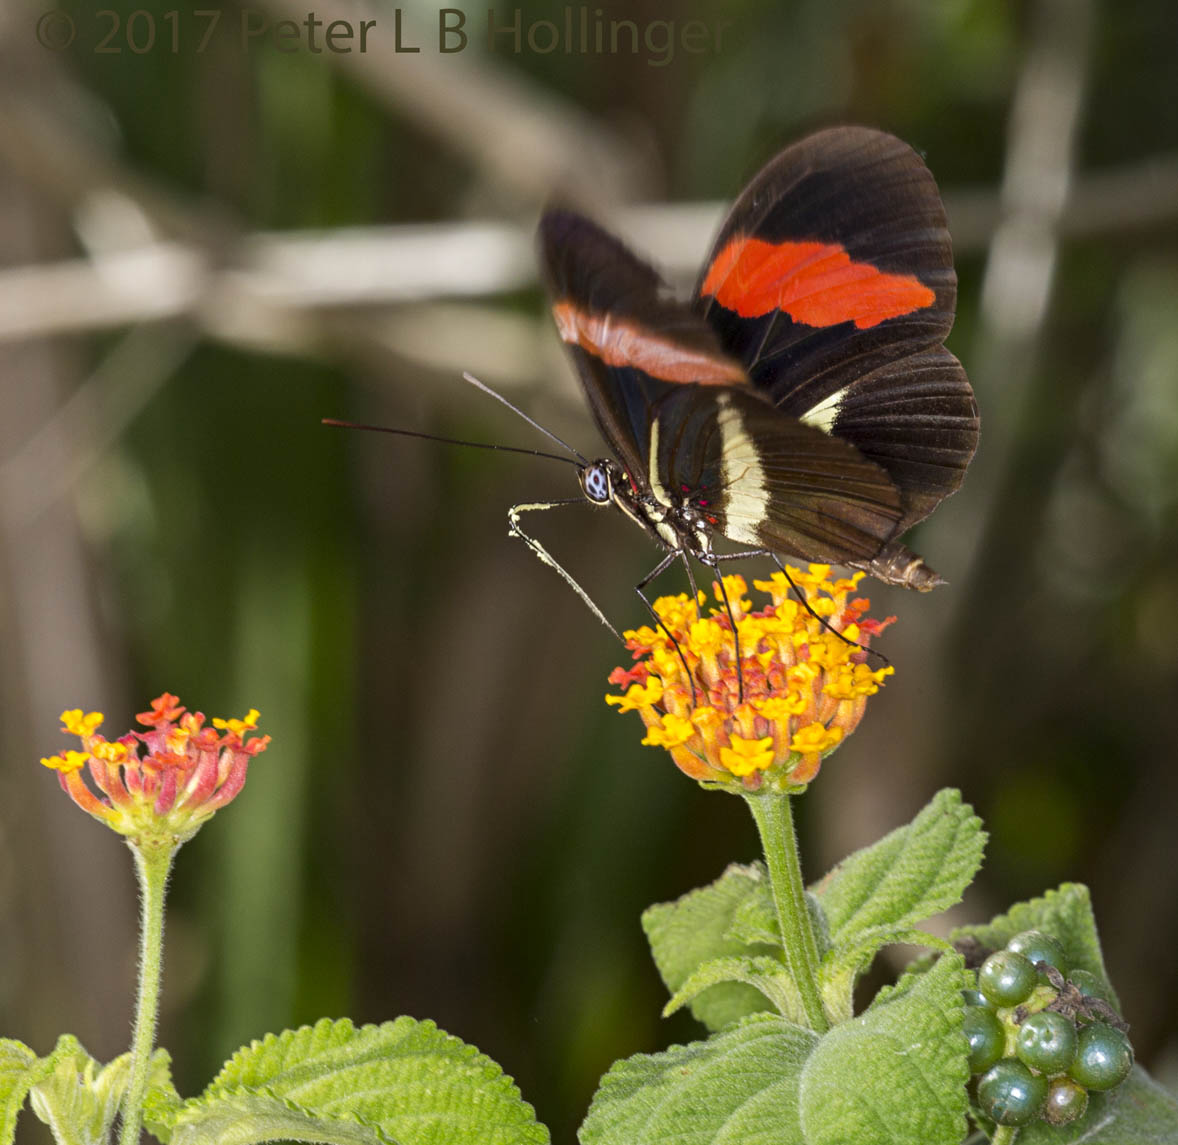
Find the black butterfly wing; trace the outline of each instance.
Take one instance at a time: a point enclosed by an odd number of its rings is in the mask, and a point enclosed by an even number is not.
[[[895,532],[902,510],[899,490],[882,467],[863,456],[854,446],[773,409],[755,394],[734,388],[689,386],[667,396],[657,409],[658,437],[652,470],[660,487],[685,496],[731,540],[789,557],[835,563],[872,559]]]
[[[957,285],[943,207],[931,173],[913,150],[892,135],[864,128],[845,127],[820,132],[784,150],[758,174],[734,205],[713,246],[697,288],[697,307],[716,332],[723,349],[743,364],[753,384],[782,412],[849,442],[885,468],[900,488],[904,507],[897,534],[928,515],[938,502],[958,487],[976,447],[979,420],[971,389],[959,361],[941,345],[953,322]]]

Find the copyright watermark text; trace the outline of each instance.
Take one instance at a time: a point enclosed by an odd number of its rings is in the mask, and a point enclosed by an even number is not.
[[[97,54],[204,54],[215,43],[229,43],[244,52],[266,49],[282,53],[337,54],[366,53],[375,47],[398,54],[415,54],[428,50],[444,55],[460,53],[479,41],[489,54],[606,56],[627,55],[643,59],[648,66],[661,67],[672,63],[677,54],[718,54],[722,49],[724,34],[733,25],[730,20],[616,19],[598,7],[571,5],[553,13],[554,19],[528,19],[521,9],[487,8],[476,13],[456,8],[438,8],[433,23],[414,9],[412,21],[403,19],[402,8],[381,11],[378,19],[323,20],[312,9],[299,18],[276,19],[257,9],[173,9],[162,11],[143,8],[127,12],[99,8],[76,16],[60,9],[47,10],[36,20],[35,36],[44,49],[59,52],[69,49]]]

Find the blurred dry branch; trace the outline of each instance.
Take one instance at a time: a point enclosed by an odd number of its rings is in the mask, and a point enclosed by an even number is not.
[[[487,298],[534,284],[536,272],[530,225],[495,222],[470,222],[243,235],[229,251],[162,239],[135,247],[97,251],[92,257],[0,270],[0,341],[13,341],[190,316],[214,338],[296,352],[307,350],[305,315],[441,299]],[[1178,217],[1178,156],[1167,155],[1129,168],[1079,177],[1069,191],[1052,233],[1076,237],[1137,230]],[[620,207],[606,213],[602,221],[630,239],[672,278],[693,275],[724,208],[719,202]],[[945,197],[958,253],[984,250],[1005,210],[1005,197],[987,192],[949,190]],[[0,137],[0,155],[9,140]]]
[[[1042,0],[1034,9],[1033,31],[1010,113],[1007,156],[999,196],[1001,218],[990,245],[982,286],[981,317],[974,374],[985,382],[1001,380],[1004,399],[995,414],[1004,421],[1002,438],[1008,443],[1016,412],[1028,399],[1028,391],[1010,382],[1028,379],[1034,371],[1036,344],[1046,318],[1071,189],[1076,180],[1074,148],[1081,121],[1087,78],[1089,48],[1095,13],[1089,0]]]

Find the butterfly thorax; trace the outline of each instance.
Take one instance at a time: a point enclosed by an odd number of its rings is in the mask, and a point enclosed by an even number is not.
[[[620,465],[612,459],[599,459],[579,470],[579,478],[583,493],[590,502],[596,505],[615,505],[645,530],[661,546],[674,551],[684,551],[701,560],[709,563],[712,556],[711,529],[701,510],[687,497],[678,498],[665,492],[662,499],[650,491],[642,491],[628,476]]]

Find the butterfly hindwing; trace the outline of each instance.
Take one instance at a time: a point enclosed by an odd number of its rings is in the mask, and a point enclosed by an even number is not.
[[[901,513],[899,492],[887,473],[851,445],[792,418],[781,415],[754,393],[734,388],[687,387],[667,396],[658,408],[656,448],[651,458],[651,486],[687,497],[729,540],[795,558],[835,562],[871,559],[894,533]]]
[[[925,518],[946,497],[959,487],[976,446],[979,421],[969,382],[960,363],[945,347],[937,345],[886,365],[860,379],[825,410],[804,419],[857,446],[864,455],[881,464],[901,490],[904,512],[895,532],[897,536]]]

